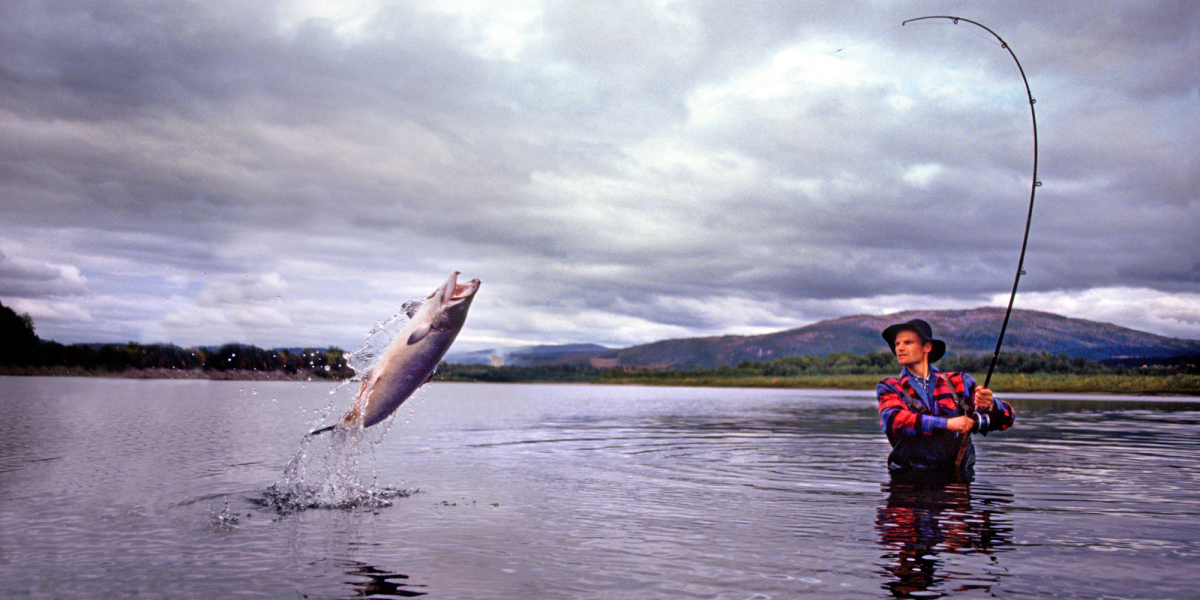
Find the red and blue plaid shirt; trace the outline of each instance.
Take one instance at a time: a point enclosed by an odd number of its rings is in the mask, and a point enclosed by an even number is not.
[[[967,406],[972,405],[976,384],[975,380],[967,373],[953,372],[943,374],[931,365],[929,378],[925,385],[920,384],[921,380],[904,368],[899,376],[885,379],[877,385],[877,396],[882,429],[894,445],[896,436],[935,435],[947,431],[947,419],[965,414],[956,402],[956,396],[962,398]],[[1009,428],[1015,422],[1012,406],[996,398],[991,411],[975,413],[976,427],[973,431],[984,434]],[[906,394],[913,404],[906,400]]]

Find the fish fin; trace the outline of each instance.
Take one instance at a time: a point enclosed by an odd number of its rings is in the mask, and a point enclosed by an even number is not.
[[[429,334],[431,330],[431,326],[428,324],[419,328],[411,334],[407,342],[408,345],[412,345],[417,343]]]
[[[314,436],[333,430],[337,425],[332,425],[326,427],[315,430],[307,434],[305,437],[310,437]]]

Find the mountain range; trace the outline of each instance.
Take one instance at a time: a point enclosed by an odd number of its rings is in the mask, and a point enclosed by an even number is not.
[[[990,355],[994,350],[1006,310],[987,307],[965,310],[909,311],[883,315],[856,315],[818,322],[804,327],[760,335],[732,335],[665,340],[621,349],[611,349],[589,343],[560,346],[530,346],[516,349],[484,351],[447,357],[450,362],[487,363],[492,355],[502,357],[505,365],[577,364],[604,368],[691,369],[734,365],[744,360],[767,361],[792,355],[826,355],[838,352],[861,354],[890,351],[880,332],[889,325],[920,317],[930,323],[937,338],[946,341],[949,355]],[[1013,310],[1001,351],[1010,352],[1064,354],[1101,361],[1144,359],[1157,360],[1200,355],[1200,340],[1169,338],[1114,325],[1031,310]]]

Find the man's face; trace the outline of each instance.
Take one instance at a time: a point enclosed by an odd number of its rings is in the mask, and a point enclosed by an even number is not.
[[[924,363],[929,353],[932,349],[932,343],[923,341],[915,331],[905,330],[898,333],[895,339],[894,349],[899,365],[907,367]]]

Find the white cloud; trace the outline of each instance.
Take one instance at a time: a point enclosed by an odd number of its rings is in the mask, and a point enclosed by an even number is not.
[[[86,299],[90,291],[87,280],[76,266],[52,262],[38,258],[38,249],[11,239],[0,238],[0,301],[19,314],[28,314],[34,321],[37,334],[44,339],[53,339],[52,334],[65,329],[77,329],[93,326],[96,320],[88,309]]]
[[[1082,290],[1018,293],[1016,308],[1027,308],[1119,325],[1164,336],[1188,339],[1200,339],[1200,293],[1171,293],[1152,289],[1128,287],[1107,287]],[[1007,302],[1007,298],[995,297],[993,303]]]
[[[210,345],[234,341],[262,339],[292,340],[297,337],[286,332],[296,326],[288,311],[287,296],[287,284],[279,273],[265,273],[252,276],[244,275],[219,278],[209,282],[194,299],[172,298],[173,307],[149,329],[149,335],[166,340],[186,339],[197,345]]]
[[[934,163],[928,164],[920,164],[909,167],[905,172],[902,177],[904,181],[917,188],[927,188],[941,175],[944,170],[942,165]]]
[[[85,294],[87,290],[87,281],[76,266],[51,263],[35,259],[13,256],[0,249],[0,297],[13,298],[25,298],[75,296]],[[0,240],[0,248],[9,245]]]
[[[36,299],[18,298],[5,300],[4,304],[19,314],[29,314],[35,323],[38,335],[44,339],[54,339],[46,333],[47,325],[52,332],[56,325],[67,324],[75,326],[86,326],[93,325],[96,321],[88,310],[76,302],[41,298]]]

